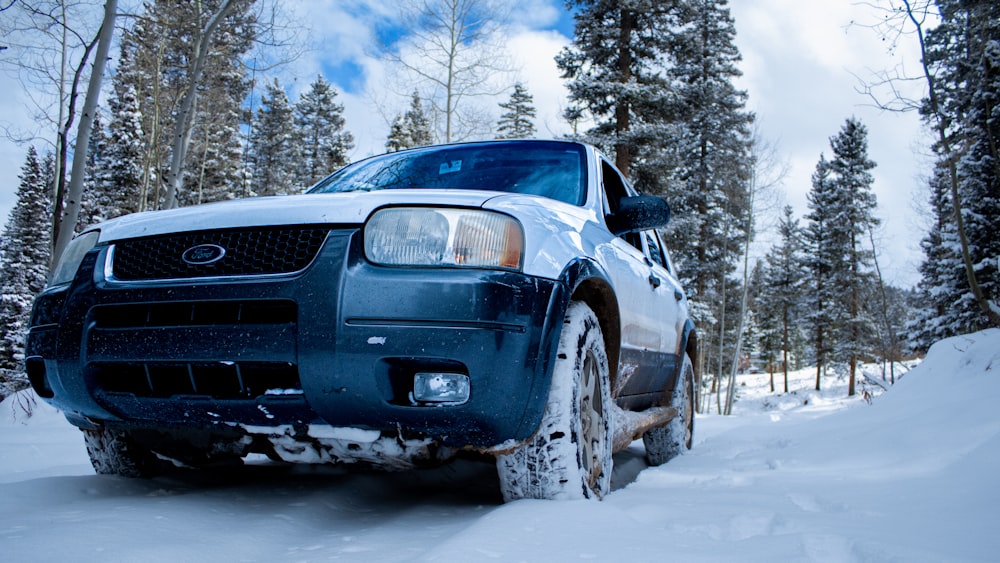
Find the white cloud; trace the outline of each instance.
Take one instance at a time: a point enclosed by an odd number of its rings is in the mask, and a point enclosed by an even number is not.
[[[921,235],[907,219],[912,201],[924,192],[918,176],[927,162],[915,152],[914,140],[922,137],[918,115],[886,112],[873,107],[871,99],[858,91],[861,85],[857,77],[868,78],[873,70],[894,68],[902,59],[913,63],[920,58],[904,44],[892,56],[877,33],[863,25],[876,22],[881,15],[865,4],[845,1],[803,2],[792,0],[762,0],[753,2],[732,2],[731,8],[736,21],[737,43],[744,58],[739,86],[750,93],[750,108],[756,112],[763,137],[774,139],[791,164],[784,185],[789,202],[800,216],[808,211],[805,197],[811,187],[811,176],[821,152],[830,157],[829,138],[837,134],[848,117],[857,116],[869,129],[869,156],[877,162],[873,190],[879,202],[879,214],[883,221],[883,265],[890,281],[907,286],[917,282],[916,266],[920,259],[919,242]]]
[[[563,47],[569,44],[570,40],[558,32],[550,31],[523,31],[509,39],[507,44],[519,69],[519,76],[534,99],[536,110],[536,130],[539,137],[557,137],[569,133],[569,126],[560,116],[567,104],[567,92],[555,63],[554,58]],[[506,94],[501,101],[506,101]]]

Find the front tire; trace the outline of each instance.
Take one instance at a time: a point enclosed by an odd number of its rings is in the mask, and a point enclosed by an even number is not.
[[[608,361],[598,318],[586,303],[572,302],[568,308],[560,338],[547,406],[539,429],[529,441],[511,453],[498,456],[497,465],[504,501],[526,498],[535,499],[566,499],[601,498],[609,492],[612,467],[613,430]]]
[[[116,475],[135,478],[150,478],[162,473],[164,462],[149,450],[136,443],[125,431],[118,431],[104,428],[82,430],[87,451],[96,474]]]
[[[694,424],[694,394],[693,384],[694,374],[693,365],[689,357],[685,353],[678,380],[675,385],[670,405],[678,409],[679,414],[663,426],[651,429],[643,434],[643,441],[645,446],[647,462],[654,467],[664,464],[692,447]]]

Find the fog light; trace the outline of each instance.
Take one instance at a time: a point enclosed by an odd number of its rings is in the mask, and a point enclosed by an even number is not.
[[[443,405],[458,405],[467,402],[470,396],[470,381],[467,375],[456,373],[421,372],[414,375],[413,398],[417,403],[431,403]]]

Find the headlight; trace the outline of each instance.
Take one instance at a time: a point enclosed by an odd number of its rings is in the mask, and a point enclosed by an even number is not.
[[[72,280],[84,257],[98,242],[100,231],[91,231],[73,238],[63,252],[58,263],[53,266],[49,281],[49,286],[54,286],[68,283]]]
[[[524,243],[523,229],[518,221],[506,215],[481,210],[412,208],[388,208],[376,212],[369,220],[364,232],[366,257],[372,262],[384,265],[413,266],[442,266],[509,269],[516,270],[521,268]]]

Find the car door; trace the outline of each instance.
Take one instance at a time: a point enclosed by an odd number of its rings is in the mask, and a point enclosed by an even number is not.
[[[665,348],[671,339],[668,333],[674,330],[670,321],[672,304],[666,302],[666,298],[673,300],[672,287],[665,268],[654,270],[656,264],[649,256],[643,233],[626,233],[612,240],[603,253],[602,257],[612,281],[618,302],[621,326],[621,347],[618,372],[613,391],[619,406],[630,409],[641,409],[652,405],[659,399],[665,384],[666,361]],[[605,198],[605,215],[611,215],[616,211],[621,198],[636,194],[611,164],[602,159],[602,186]]]
[[[661,350],[666,373],[672,376],[683,357],[682,341],[685,321],[687,317],[687,301],[682,287],[676,276],[666,248],[657,232],[652,230],[642,232],[646,246],[646,254],[651,260],[651,283],[657,284],[660,295],[658,302],[663,309],[660,326],[661,334]],[[669,385],[672,389],[672,380]]]

